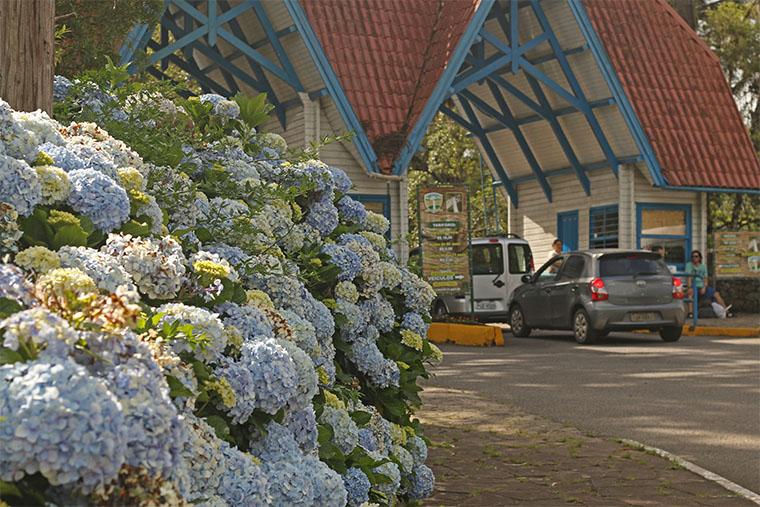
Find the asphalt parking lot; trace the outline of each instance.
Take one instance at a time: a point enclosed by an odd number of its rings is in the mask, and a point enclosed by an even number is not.
[[[595,434],[636,440],[674,453],[755,492],[760,492],[760,338],[683,337],[678,343],[664,343],[655,335],[616,334],[593,346],[578,346],[568,332],[538,332],[528,338],[515,338],[507,333],[505,346],[481,348],[446,345],[441,347],[445,354],[444,362],[435,369],[435,378],[428,382],[429,386],[473,391],[492,402],[510,404],[530,413]]]

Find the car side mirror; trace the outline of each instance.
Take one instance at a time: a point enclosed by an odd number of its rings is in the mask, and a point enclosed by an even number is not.
[[[497,288],[501,288],[505,286],[505,284],[502,280],[498,279],[494,281],[493,280],[493,285],[497,287]]]
[[[530,274],[526,274],[521,277],[521,281],[526,284],[532,283],[533,281],[533,279],[531,275]]]

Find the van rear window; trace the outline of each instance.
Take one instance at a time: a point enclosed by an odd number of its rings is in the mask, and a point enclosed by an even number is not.
[[[620,254],[608,254],[601,257],[600,262],[600,277],[614,276],[637,275],[670,275],[670,272],[665,264],[657,254],[643,253],[624,253]]]
[[[525,274],[531,272],[531,263],[532,253],[529,246],[527,244],[513,243],[508,245],[509,270],[510,274]]]
[[[503,252],[501,244],[482,244],[480,245],[473,245],[472,250],[473,275],[495,275],[503,273]]]

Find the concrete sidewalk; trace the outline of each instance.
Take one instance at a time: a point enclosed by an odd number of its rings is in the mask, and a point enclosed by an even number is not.
[[[424,505],[465,506],[553,506],[570,504],[608,506],[612,505],[667,506],[739,506],[756,504],[732,493],[715,483],[683,469],[680,465],[656,455],[615,440],[582,433],[577,429],[525,413],[513,407],[493,403],[467,391],[429,387],[423,393],[423,410],[418,414],[425,426],[426,435],[431,441],[428,463],[436,473],[436,492]]]

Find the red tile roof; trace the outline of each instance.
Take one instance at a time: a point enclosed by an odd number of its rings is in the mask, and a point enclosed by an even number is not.
[[[383,172],[390,172],[392,164],[398,155],[478,5],[478,0],[301,0],[305,12],[353,108],[364,128],[378,158],[378,162]]]
[[[760,188],[760,162],[739,113],[716,56],[675,11],[663,0],[583,0],[587,13],[604,46],[614,68],[662,167],[663,173],[669,184],[677,186],[702,186],[732,188]]]

